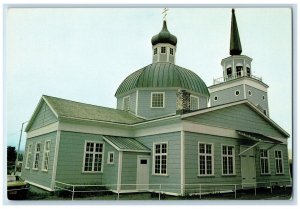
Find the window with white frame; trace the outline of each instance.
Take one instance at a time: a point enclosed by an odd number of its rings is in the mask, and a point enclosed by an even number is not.
[[[166,53],[166,47],[161,47],[161,53]]]
[[[235,151],[234,146],[222,145],[222,174],[225,175],[231,175],[235,174]]]
[[[40,156],[40,143],[38,143],[40,142],[36,143],[35,155],[34,158],[33,169],[38,169]]]
[[[261,174],[270,174],[269,161],[269,154],[268,150],[264,149],[261,149],[260,152],[260,162],[261,170]]]
[[[158,54],[157,53],[157,48],[154,48],[154,55]]]
[[[108,152],[107,163],[110,164],[114,164],[114,152]]]
[[[83,171],[86,172],[102,172],[103,158],[103,143],[91,142],[86,141],[85,146],[84,160]]]
[[[199,109],[199,97],[198,97],[191,95],[190,98],[190,108],[191,110],[195,110]]]
[[[45,142],[43,157],[43,163],[42,170],[47,171],[49,166],[49,161],[50,145],[50,140],[46,141]]]
[[[32,145],[30,144],[28,144],[27,149],[26,163],[25,166],[26,169],[29,169],[29,167],[31,156],[32,152],[31,154]]]
[[[130,96],[127,96],[123,98],[123,110],[128,111],[129,109],[130,100]]]
[[[173,48],[170,48],[170,54],[173,55],[174,55],[174,51]]]
[[[283,174],[284,170],[283,172],[283,158],[282,151],[280,150],[275,150],[275,162],[276,174]]]
[[[214,171],[213,158],[213,146],[212,144],[198,143],[198,169],[199,173],[197,173],[201,176],[209,175],[213,175]]]
[[[164,92],[152,92],[151,95],[151,107],[154,108],[163,108],[164,106]]]
[[[167,174],[167,143],[156,143],[158,144],[154,144],[154,151],[153,149],[154,155],[153,153],[154,161],[154,174],[160,174],[164,175]]]

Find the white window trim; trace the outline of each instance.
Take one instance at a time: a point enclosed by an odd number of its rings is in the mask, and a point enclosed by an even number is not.
[[[236,90],[235,92],[235,96],[240,96],[240,90]],[[238,95],[236,94],[238,91]]]
[[[283,152],[282,150],[274,150],[274,157],[275,169],[275,173],[276,175],[280,175],[284,174],[284,169],[285,171],[284,167]],[[276,159],[281,159],[282,169],[282,173],[278,173],[277,170],[276,163]],[[276,158],[276,151],[282,152],[281,153],[281,158]]]
[[[252,96],[252,94],[251,90],[248,90],[248,95],[251,96]]]
[[[218,100],[218,96],[216,96],[218,95],[214,96],[214,101],[217,101]]]
[[[266,150],[267,152],[267,157],[261,157],[261,153],[259,152],[260,156],[259,160],[260,158],[260,174],[263,175],[270,175],[271,174],[270,169],[271,171],[270,166],[270,155],[269,150],[264,149],[260,149],[260,152],[262,150]],[[268,173],[263,173],[262,171],[262,167],[261,160],[262,158],[265,159],[269,160],[268,161]]]
[[[44,144],[43,160],[42,163],[42,171],[48,171],[49,166],[50,159],[49,161],[50,156],[51,144],[51,140],[46,140]],[[45,161],[46,153],[48,153],[48,168],[46,169],[45,169],[44,165],[45,167]],[[49,143],[49,150],[46,150],[46,145],[48,141]]]
[[[214,176],[214,145],[213,143],[209,143],[198,141],[198,175],[199,177],[208,176]],[[211,156],[212,158],[212,174],[200,174],[200,155]],[[200,144],[211,145],[211,154],[203,153],[200,154],[199,144],[200,146]],[[207,168],[205,168],[205,172],[207,172]]]
[[[109,152],[108,153],[107,160],[107,164],[114,164],[114,158],[115,156],[113,151]],[[111,158],[113,158],[111,163],[110,161],[110,157],[111,153],[113,157]]]
[[[236,156],[235,152],[236,148],[235,150],[235,145],[221,144],[221,162],[222,176],[232,176],[236,175],[235,160],[235,154]],[[233,147],[233,173],[231,174],[224,174],[223,171],[223,156],[225,156],[223,153],[223,146],[229,146]]]
[[[40,153],[41,149],[41,142],[36,142],[35,147],[34,157],[32,169],[34,170],[38,170],[40,158],[40,155],[41,151]],[[39,156],[37,168],[35,168],[36,154],[39,153]],[[40,145],[40,149],[38,153],[37,151],[37,146],[39,143],[40,144],[39,147]]]
[[[151,96],[150,105],[151,108],[158,109],[165,108],[165,92],[151,92]],[[152,106],[153,94],[163,94],[163,106],[161,107],[154,107]]]
[[[125,110],[124,106],[125,102],[124,103],[125,99],[129,98],[128,99],[128,109],[126,111],[130,110],[130,96],[129,95],[124,97],[123,96],[122,110]]]
[[[169,50],[169,54],[173,56],[174,56],[174,49],[170,47]],[[170,52],[173,50],[173,53]]]
[[[201,103],[199,102],[199,97],[198,96],[190,95],[190,107],[192,103],[192,98],[196,99],[197,100],[197,108],[196,109],[193,109],[193,110],[196,110],[199,109],[200,104],[199,103]],[[191,110],[192,110],[192,109]]]
[[[157,142],[153,143],[153,149],[152,154],[153,152],[152,156],[153,154],[152,159],[152,175],[159,176],[168,176],[168,152],[169,146],[168,142]],[[165,154],[163,155],[166,155],[166,173],[164,174],[159,173],[155,173],[155,158],[156,154],[155,153],[155,145],[157,145],[158,144],[165,144],[167,145],[167,149]],[[162,155],[160,154],[159,154],[160,156]],[[160,170],[161,173],[161,168]],[[160,166],[161,167],[161,163]]]
[[[166,54],[167,52],[167,48],[169,48],[165,46],[161,46],[160,49],[160,54]],[[162,52],[162,48],[165,48],[165,52]]]
[[[92,141],[86,140],[85,143],[84,147],[84,151],[82,165],[82,173],[103,173],[104,161],[105,145],[102,141]],[[102,144],[103,148],[102,149],[102,155],[101,170],[99,171],[87,171],[84,170],[85,166],[85,161],[86,151],[86,147],[87,143],[98,143]],[[93,170],[94,170],[94,159],[95,151],[93,151],[93,161],[92,166]]]
[[[32,151],[32,144],[28,144],[27,149],[26,161],[25,165],[25,169],[30,169],[29,164],[29,158],[31,158],[32,153],[31,149]]]

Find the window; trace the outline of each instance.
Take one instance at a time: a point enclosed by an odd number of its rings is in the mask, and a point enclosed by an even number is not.
[[[232,68],[230,67],[226,69],[227,75],[229,77],[233,76],[232,75]]]
[[[263,94],[262,99],[265,100],[265,96]]]
[[[198,145],[198,169],[199,173],[197,173],[201,176],[208,175],[213,175],[213,163],[214,165],[213,158],[213,148],[212,144],[208,144],[200,143]]]
[[[154,48],[154,55],[158,54],[157,53],[157,48]]]
[[[242,76],[242,72],[243,68],[242,66],[236,66],[236,73],[237,77],[241,77]]]
[[[249,89],[248,93],[251,97],[252,93]]]
[[[283,174],[283,158],[282,151],[280,150],[275,150],[275,162],[276,170],[276,174]]]
[[[42,170],[46,171],[48,170],[49,162],[50,145],[50,141],[46,141],[45,143],[44,150],[43,159],[43,163]]]
[[[236,92],[235,90],[235,94],[237,97],[240,93],[241,92],[237,90]]]
[[[151,107],[154,108],[163,108],[164,106],[164,92],[152,92],[151,95]]]
[[[38,169],[40,154],[40,143],[36,143],[35,155],[34,160],[33,168],[36,169]]]
[[[247,76],[250,77],[251,76],[251,72],[250,67],[246,67],[247,72]]]
[[[129,109],[130,100],[130,96],[127,96],[123,98],[123,110],[128,111]]]
[[[174,51],[171,47],[170,49],[170,54],[173,55],[174,53]]]
[[[215,96],[214,99],[216,102],[218,100],[218,96]]]
[[[154,144],[154,151],[153,149],[154,155],[153,153],[154,161],[154,174],[159,174],[166,175],[167,173],[167,143],[161,143],[157,144]]]
[[[270,174],[269,163],[269,152],[267,150],[263,149],[261,149],[260,152],[260,162],[261,170],[261,174]]]
[[[107,163],[108,164],[114,164],[114,152],[108,152]]]
[[[32,152],[31,154],[32,145],[30,144],[29,143],[27,150],[26,162],[25,167],[27,169],[29,169],[29,165],[31,156]]]
[[[235,174],[235,153],[234,146],[230,146],[224,145],[222,147],[222,174],[225,175],[231,175]]]
[[[161,53],[166,53],[166,47],[161,47]]]
[[[198,97],[191,95],[190,98],[190,108],[191,110],[195,110],[199,109],[199,97]]]
[[[90,142],[86,142],[85,145],[84,162],[84,166],[83,171],[86,172],[102,172],[103,151],[103,145],[102,143]]]

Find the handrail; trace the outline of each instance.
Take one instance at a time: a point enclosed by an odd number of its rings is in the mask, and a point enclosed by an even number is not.
[[[232,80],[243,77],[249,77],[262,82],[262,77],[260,77],[253,75],[239,75],[235,74],[237,75],[233,75],[222,77],[218,77],[220,78],[213,79],[213,83],[214,85],[217,84]]]

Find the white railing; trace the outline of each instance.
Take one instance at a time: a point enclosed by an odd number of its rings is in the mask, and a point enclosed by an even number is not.
[[[199,195],[199,199],[202,199],[202,196],[207,194],[222,193],[234,193],[234,198],[236,199],[238,190],[248,189],[253,189],[256,197],[257,188],[270,188],[270,191],[272,194],[274,186],[282,186],[286,188],[287,186],[291,186],[291,181],[279,181],[259,182],[251,183],[229,184],[204,184],[206,183],[198,184],[109,184],[89,185],[71,184],[59,181],[55,181],[55,192],[60,191],[66,191],[71,193],[71,199],[74,200],[75,194],[78,193],[93,193],[108,192],[112,192],[117,195],[116,199],[119,200],[121,193],[129,192],[153,192],[158,194],[158,200],[161,200],[161,194],[170,194],[193,195]],[[181,192],[183,187],[183,194]]]
[[[262,81],[262,77],[258,77],[253,75],[236,75],[238,74],[224,77],[222,77],[214,79],[213,80],[214,85],[217,84],[232,80],[243,77],[250,77],[256,80]]]

